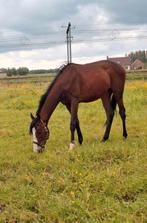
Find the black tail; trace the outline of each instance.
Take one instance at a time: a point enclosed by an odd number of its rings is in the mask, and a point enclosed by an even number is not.
[[[115,112],[117,103],[115,97],[113,96],[115,95],[110,93],[109,98],[110,96],[110,103],[112,107],[114,112]],[[107,122],[107,120],[104,124],[104,128],[106,126]],[[117,113],[116,112],[116,114],[117,114]]]
[[[116,106],[117,104],[116,100],[114,96],[114,94],[113,94],[110,99],[110,102],[112,107],[114,111],[116,110]]]

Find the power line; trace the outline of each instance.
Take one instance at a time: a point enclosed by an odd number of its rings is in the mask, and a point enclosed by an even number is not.
[[[107,41],[121,40],[138,39],[146,39],[147,37],[147,36],[143,35],[141,37],[141,35],[139,36],[134,36],[118,37],[113,37],[99,38],[85,39],[81,39],[73,38],[72,42],[74,43],[81,42],[87,42],[104,41],[104,42]],[[41,42],[32,42],[32,41],[27,43],[26,41],[26,43],[24,42],[25,43],[21,42],[23,43],[19,42],[18,44],[17,40],[14,40],[15,42],[11,43],[10,42],[6,40],[7,41],[0,41],[0,44],[1,48],[2,46],[6,46],[10,47],[11,45],[14,46],[14,45],[17,46],[26,46],[24,45],[28,46],[37,45],[35,46],[40,45],[48,45],[63,44],[67,41],[64,40],[58,41],[49,41],[45,42],[47,41]],[[6,45],[1,44],[2,43],[9,43]]]
[[[131,37],[127,36],[129,37],[117,37],[103,38],[88,39],[79,39],[73,40],[73,43],[80,43],[84,42],[82,43],[87,42],[111,42],[116,40],[119,41],[129,40],[142,39],[147,39],[147,36],[140,36],[136,37],[130,36]]]
[[[63,36],[63,34],[60,39],[56,37],[57,40],[51,38],[51,41],[47,40],[47,39],[46,35],[42,35],[39,39],[38,36],[29,36],[31,37],[12,35],[14,36],[8,35],[6,40],[4,37],[0,40],[0,49],[1,51],[5,49],[18,49],[16,50],[27,48],[34,48],[49,47],[54,45],[58,45],[65,44],[65,41],[68,45],[69,57],[68,61],[71,61],[71,39],[73,44],[80,43],[93,42],[101,42],[122,41],[128,40],[143,39],[147,39],[147,35],[145,35],[147,30],[146,29],[138,30],[137,28],[132,30],[130,29],[82,29],[76,30],[76,27],[72,28],[70,24],[70,28],[71,29],[68,29],[69,27],[67,27],[66,34],[68,34],[67,38],[66,36],[66,41],[62,40]],[[92,35],[90,34],[94,32],[99,32],[102,34],[97,37],[97,35]],[[133,35],[137,35],[138,36],[129,35],[129,33],[133,32],[137,32]],[[74,39],[71,35],[71,31],[75,32],[74,35]],[[111,32],[111,35],[108,36],[104,31],[107,32]],[[51,32],[50,30],[50,34],[54,34],[57,32]],[[79,35],[83,32],[84,35]],[[69,30],[70,30],[70,36],[69,34]]]

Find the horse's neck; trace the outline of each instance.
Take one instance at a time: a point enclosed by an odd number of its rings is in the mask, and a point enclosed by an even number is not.
[[[46,99],[39,114],[41,119],[45,122],[48,123],[49,120],[51,116],[54,111],[60,100],[61,90],[62,89],[58,88],[58,86],[54,86],[49,94]]]

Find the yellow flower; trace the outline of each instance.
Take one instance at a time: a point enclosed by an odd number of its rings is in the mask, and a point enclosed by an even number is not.
[[[73,198],[75,198],[75,194],[72,190],[70,193],[70,196]]]

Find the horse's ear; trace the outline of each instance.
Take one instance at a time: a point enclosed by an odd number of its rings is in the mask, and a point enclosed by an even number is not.
[[[35,118],[31,112],[30,115],[30,116],[32,120]]]

